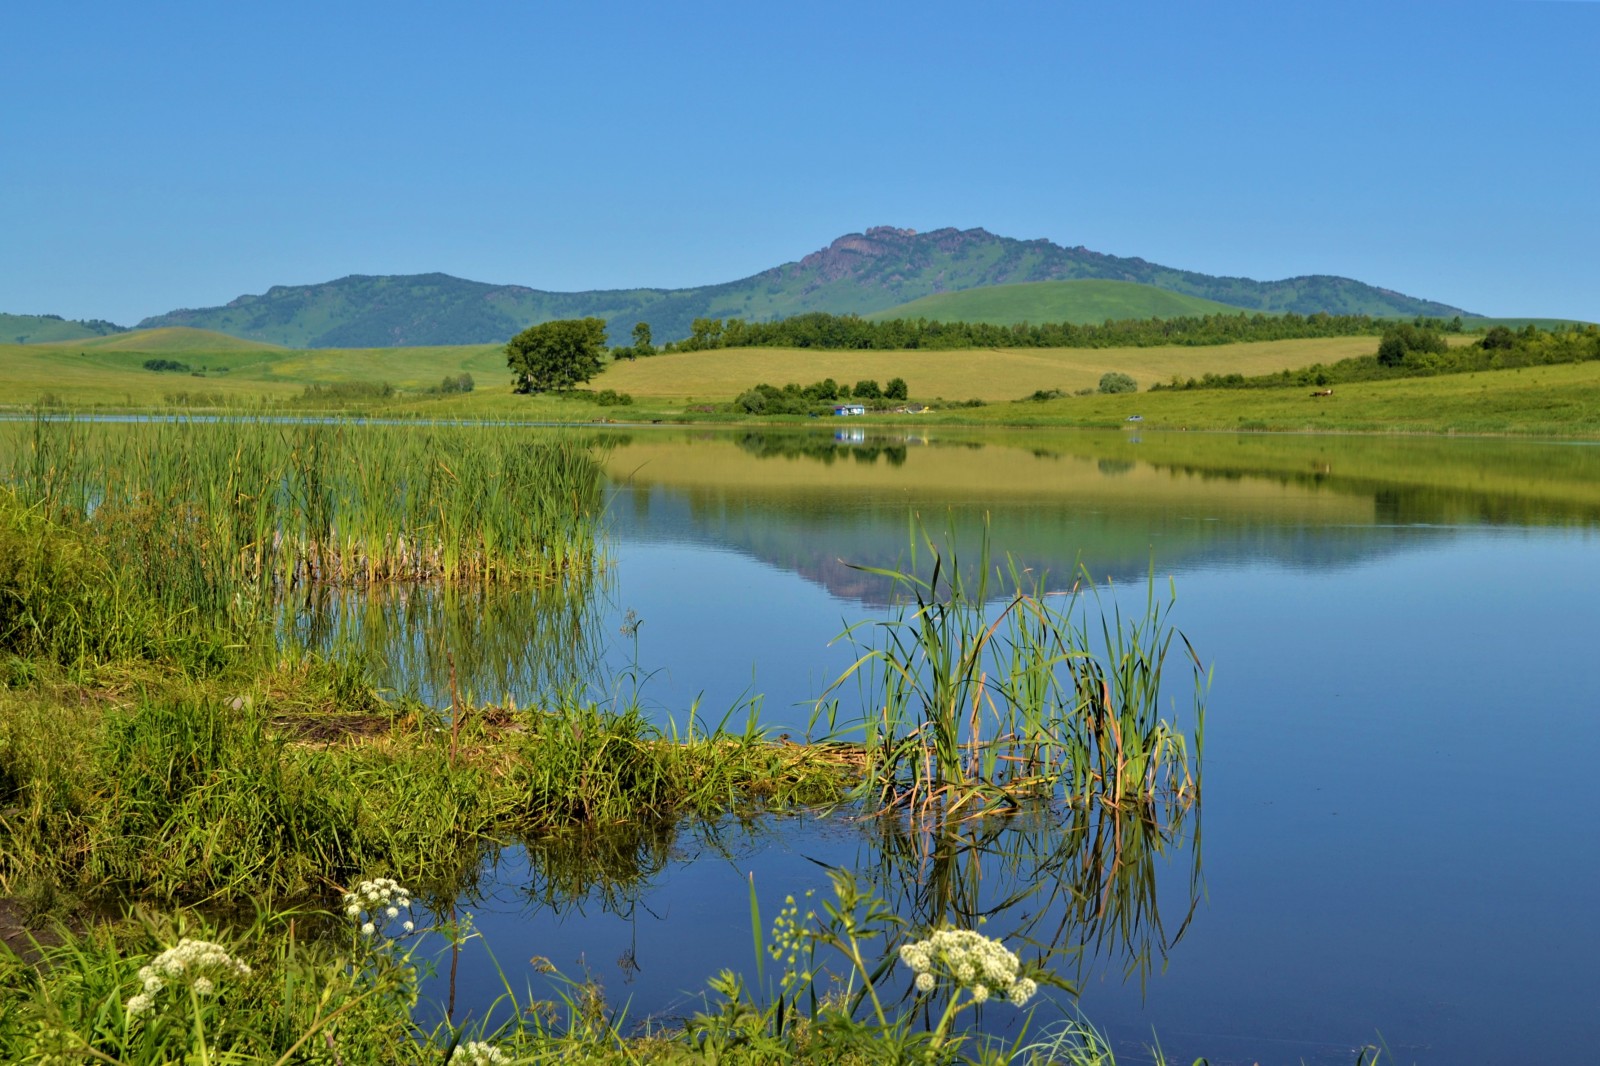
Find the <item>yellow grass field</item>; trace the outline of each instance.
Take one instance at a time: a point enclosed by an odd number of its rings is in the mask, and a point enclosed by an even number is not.
[[[1347,337],[1292,340],[1216,346],[1083,349],[993,349],[946,351],[824,351],[812,349],[729,349],[667,355],[614,364],[590,386],[612,388],[644,400],[725,402],[756,384],[809,383],[831,377],[843,385],[870,378],[882,384],[895,376],[907,380],[911,399],[980,399],[991,402],[1019,399],[1039,390],[1059,389],[1068,392],[1094,387],[1108,370],[1131,374],[1143,390],[1153,383],[1213,373],[1262,374],[1375,353],[1377,337]]]

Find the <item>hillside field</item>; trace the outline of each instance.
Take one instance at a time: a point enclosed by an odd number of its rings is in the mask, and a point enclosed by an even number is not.
[[[1139,348],[997,349],[939,351],[837,351],[773,348],[721,349],[661,356],[614,364],[591,385],[627,392],[640,399],[692,402],[726,401],[756,384],[810,383],[830,377],[849,386],[865,378],[882,383],[896,376],[906,379],[912,401],[941,397],[952,400],[979,399],[991,402],[1019,399],[1039,390],[1058,389],[1067,392],[1096,387],[1103,373],[1116,370],[1133,376],[1142,390],[1154,383],[1210,373],[1262,374],[1375,353],[1378,341],[1374,336],[1302,339],[1216,346],[1168,346]]]
[[[510,382],[500,345],[366,349],[288,349],[196,329],[169,327],[50,344],[0,345],[0,397],[14,406],[44,402],[75,406],[162,407],[176,393],[221,396],[227,404],[282,400],[300,395],[307,386],[349,382],[388,383],[402,390],[420,390],[439,384],[443,377],[469,371],[484,386]],[[142,364],[155,357],[187,364],[189,371],[149,371]]]
[[[832,352],[785,349],[732,349],[670,355],[613,364],[582,391],[566,396],[514,395],[500,345],[366,349],[284,349],[179,329],[161,329],[48,345],[0,345],[0,401],[16,410],[39,403],[80,408],[192,410],[301,404],[306,387],[350,382],[393,385],[396,396],[335,409],[403,417],[508,418],[542,421],[736,420],[724,412],[695,410],[726,403],[757,382],[773,383],[906,378],[913,401],[983,399],[987,406],[853,420],[862,425],[1011,425],[1031,427],[1121,427],[1125,429],[1507,433],[1600,438],[1600,364],[1590,363],[1337,386],[1335,396],[1315,399],[1303,388],[1192,391],[1074,396],[1110,369],[1130,373],[1144,389],[1155,382],[1210,372],[1256,374],[1371,353],[1375,337],[1317,339],[1220,346],[1113,349],[1022,349],[938,352]],[[472,393],[442,395],[425,391],[464,371],[478,384]],[[633,395],[633,406],[599,407],[592,396],[605,388]],[[153,357],[185,363],[191,370],[154,372],[142,365]],[[1042,402],[1023,398],[1052,388],[1070,395]]]
[[[947,322],[979,322],[1001,325],[1054,323],[1097,324],[1105,321],[1248,313],[1246,309],[1195,296],[1182,294],[1140,283],[1106,280],[1065,280],[996,285],[923,297],[864,317],[869,320],[926,319]]]

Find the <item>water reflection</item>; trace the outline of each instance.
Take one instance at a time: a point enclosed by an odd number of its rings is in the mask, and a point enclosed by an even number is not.
[[[1156,556],[1167,570],[1267,562],[1307,572],[1349,567],[1420,547],[1403,529],[1429,529],[1436,538],[1457,527],[1484,525],[1600,525],[1600,447],[1525,442],[1161,434],[1134,440],[1124,433],[1045,431],[940,436],[920,427],[913,433],[886,434],[860,429],[860,439],[787,431],[636,435],[609,459],[616,533],[624,540],[687,542],[730,548],[819,585],[838,598],[875,606],[886,603],[888,588],[844,564],[894,567],[906,554],[908,514],[975,540],[987,520],[997,553],[1009,553],[1036,570],[1072,576],[1080,559],[1097,578],[1136,581]]]
[[[1198,905],[1202,889],[1198,809],[1179,805],[1123,810],[1104,807],[1072,808],[1049,804],[1004,817],[921,823],[888,814],[870,821],[858,865],[875,885],[888,886],[898,912],[920,930],[944,925],[1002,931],[1013,946],[1024,945],[1054,973],[1079,977],[1100,964],[1118,968],[1142,984],[1184,935]],[[1178,885],[1162,884],[1157,871],[1181,858],[1188,863],[1187,877]],[[1164,894],[1170,920],[1161,918]]]
[[[525,705],[553,693],[579,690],[593,679],[605,645],[600,612],[609,585],[606,575],[573,578],[564,584],[478,587],[385,585],[362,589],[315,588],[287,605],[281,624],[293,645],[363,663],[376,685],[438,706],[449,702],[452,683],[468,701],[500,701],[508,696]]]
[[[499,960],[551,959],[565,976],[603,984],[610,977],[626,986],[631,1017],[680,1016],[696,1008],[706,981],[721,969],[751,958],[750,893],[756,891],[761,915],[776,914],[785,896],[813,888],[826,897],[828,871],[849,871],[884,897],[914,938],[939,925],[982,929],[1074,986],[1103,971],[1143,986],[1188,930],[1202,892],[1197,810],[1074,810],[1042,803],[1005,817],[917,823],[895,815],[868,817],[846,810],[804,817],[630,826],[526,842],[499,855],[455,906],[471,911]],[[463,1003],[490,1002],[501,985],[497,965],[482,952],[464,957],[459,978]],[[890,987],[905,993],[904,981],[891,970]],[[889,965],[899,941],[882,945]],[[990,1017],[986,1028],[1010,1023]]]

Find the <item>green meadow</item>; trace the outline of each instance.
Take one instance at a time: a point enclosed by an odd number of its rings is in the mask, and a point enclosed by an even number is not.
[[[1034,426],[1110,426],[1137,416],[1144,427],[1197,430],[1526,434],[1587,438],[1600,435],[1600,368],[1591,363],[1340,385],[1332,396],[1314,397],[1303,387],[1095,395],[1101,375],[1114,371],[1131,375],[1141,387],[1206,374],[1264,374],[1372,354],[1374,337],[1296,339],[1231,345],[1087,349],[996,349],[969,351],[836,351],[759,348],[709,350],[612,363],[584,388],[567,395],[523,396],[512,392],[502,348],[494,345],[369,349],[287,349],[175,326],[51,344],[0,345],[0,388],[14,409],[34,407],[150,411],[272,410],[357,412],[395,416],[571,422],[743,420],[723,407],[756,383],[906,379],[911,401],[936,408],[916,415],[873,414],[868,421]],[[465,373],[476,383],[472,392],[440,392],[441,381]],[[601,406],[594,400],[604,388],[632,397],[628,406]],[[181,369],[147,370],[152,359]],[[1026,399],[1036,393],[1060,394],[1052,400]],[[1472,343],[1468,335],[1450,337],[1454,344]],[[984,406],[948,407],[972,399]]]
[[[1240,314],[1239,307],[1134,282],[1086,280],[1032,282],[989,286],[927,296],[864,317],[873,320],[922,318],[947,322],[982,322],[1005,326],[1020,323],[1071,322],[1078,325],[1114,320],[1191,317]]]

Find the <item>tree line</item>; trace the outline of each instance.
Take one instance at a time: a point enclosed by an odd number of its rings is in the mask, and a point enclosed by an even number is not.
[[[1496,325],[1475,343],[1451,347],[1438,329],[1415,323],[1401,323],[1385,330],[1374,354],[1265,375],[1213,374],[1185,379],[1175,376],[1170,383],[1152,385],[1152,391],[1163,389],[1263,388],[1291,386],[1321,386],[1398,378],[1450,374],[1600,360],[1600,325],[1575,325],[1544,331],[1531,324],[1518,331]]]
[[[1110,320],[1100,324],[1048,323],[1004,326],[980,322],[946,322],[922,318],[869,321],[858,316],[812,312],[767,322],[709,318],[693,319],[690,337],[653,349],[645,333],[645,344],[617,350],[624,356],[738,347],[778,347],[841,350],[937,350],[1034,347],[1071,348],[1131,347],[1167,345],[1208,346],[1243,342],[1382,334],[1394,321],[1365,315],[1298,314],[1268,315],[1260,313],[1218,314],[1144,319]],[[1417,319],[1414,325],[1438,331],[1459,333],[1464,327],[1459,316],[1451,320]]]

